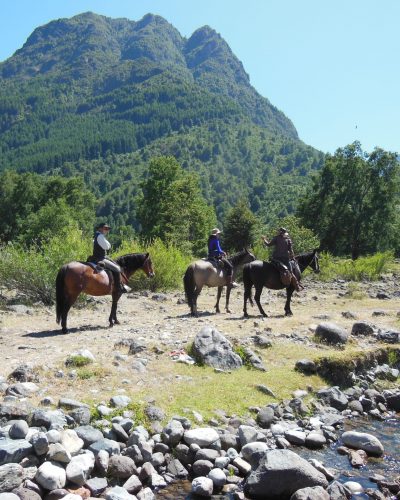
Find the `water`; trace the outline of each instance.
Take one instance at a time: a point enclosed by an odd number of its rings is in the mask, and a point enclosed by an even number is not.
[[[364,419],[353,419],[345,422],[344,430],[353,430],[370,433],[377,437],[383,444],[385,451],[384,456],[380,458],[369,458],[367,465],[357,470],[351,466],[347,456],[339,455],[336,450],[341,445],[340,441],[327,448],[320,450],[309,450],[305,448],[293,447],[293,450],[306,459],[311,458],[317,459],[327,467],[341,472],[338,480],[343,483],[350,480],[359,482],[363,487],[376,489],[377,485],[369,480],[370,475],[379,474],[390,480],[400,475],[400,418],[394,418],[383,422]],[[190,495],[191,485],[190,481],[179,481],[160,491],[156,495],[157,500],[194,500],[195,496]],[[212,500],[232,500],[232,495],[214,495]],[[370,498],[366,495],[362,494],[352,497],[358,500]]]

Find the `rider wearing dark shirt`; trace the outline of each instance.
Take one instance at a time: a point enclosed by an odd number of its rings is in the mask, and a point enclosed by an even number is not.
[[[214,228],[211,233],[208,239],[208,259],[212,261],[221,261],[223,264],[225,269],[229,284],[236,286],[236,283],[233,282],[233,267],[231,263],[226,259],[226,253],[222,250],[219,239],[221,232],[218,228]]]

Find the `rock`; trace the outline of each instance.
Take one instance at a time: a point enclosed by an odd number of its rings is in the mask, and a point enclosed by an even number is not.
[[[69,416],[72,417],[76,424],[81,425],[87,425],[90,423],[91,417],[90,409],[85,407],[80,407],[69,411]]]
[[[351,336],[352,335],[358,336],[356,335],[368,336],[373,335],[375,330],[373,326],[369,323],[364,321],[360,321],[353,324],[351,332]]]
[[[44,410],[38,409],[33,413],[32,418],[32,426],[37,427],[44,427],[49,430],[50,429],[63,429],[67,424],[66,418],[64,412],[61,410]]]
[[[243,365],[241,358],[233,351],[231,343],[220,333],[214,328],[209,326],[205,326],[201,330],[195,337],[193,345],[193,351],[196,359],[207,365],[223,370],[230,370],[239,368]]]
[[[6,492],[8,493],[0,493],[0,500],[20,500],[19,496],[14,493],[10,492]]]
[[[33,408],[28,402],[16,401],[18,402],[12,401],[6,402],[0,402],[0,421],[3,420],[10,421],[8,420],[17,419],[30,420],[31,415]]]
[[[198,460],[193,463],[192,469],[192,473],[195,477],[202,476],[206,476],[213,468],[213,464],[211,461],[205,460]]]
[[[178,478],[186,478],[189,474],[187,470],[183,465],[178,459],[172,459],[168,464],[167,469],[169,473]]]
[[[249,473],[251,469],[251,465],[246,461],[239,457],[237,457],[233,459],[232,463],[243,475],[247,475]]]
[[[108,484],[108,482],[106,478],[93,477],[93,478],[87,480],[85,484],[85,487],[89,489],[92,495],[92,496],[97,497],[107,488]],[[125,489],[127,489],[129,493],[129,491],[126,487]]]
[[[66,429],[61,434],[61,444],[71,455],[75,455],[84,447],[84,442],[77,434],[74,429]]]
[[[285,437],[289,443],[299,446],[301,446],[305,444],[306,437],[306,433],[304,431],[298,430],[290,429],[285,432]]]
[[[393,394],[388,394],[386,397],[387,406],[388,408],[397,412],[400,412],[400,392]]]
[[[211,497],[213,490],[213,482],[210,478],[206,477],[196,477],[192,482],[192,486],[191,490],[193,494],[203,497]]]
[[[330,500],[347,500],[351,499],[352,495],[350,491],[343,484],[338,481],[334,481],[328,486],[327,491],[330,496]]]
[[[126,456],[116,455],[110,457],[108,468],[108,475],[115,478],[120,479],[126,479],[133,475],[133,474],[137,474],[137,469],[134,461],[130,457]]]
[[[343,392],[340,391],[338,387],[334,386],[335,387],[326,388],[322,389],[317,392],[317,396],[325,401],[325,403],[334,408],[342,412],[347,407],[348,403],[348,399]]]
[[[195,460],[209,460],[209,461],[214,463],[216,459],[220,456],[219,451],[212,449],[200,449],[196,452],[195,456]]]
[[[114,432],[117,437],[119,441],[126,442],[128,441],[129,437],[129,436],[122,426],[121,425],[117,423],[113,423],[112,426],[112,432]]]
[[[155,498],[155,496],[150,488],[146,487],[147,488],[143,488],[137,495],[137,500],[154,500]]]
[[[328,481],[332,481],[333,480],[335,476],[333,472],[332,471],[327,469],[322,463],[315,459],[309,459],[308,461],[320,472],[325,476]]]
[[[64,463],[66,464],[70,462],[72,457],[71,458],[71,453],[64,448],[60,443],[49,444],[49,449],[47,457],[48,460],[53,461]]]
[[[208,447],[219,442],[219,435],[215,429],[211,428],[196,428],[198,429],[193,429],[185,431],[183,438],[185,442],[189,445],[196,444],[201,447]]]
[[[357,482],[353,481],[348,481],[344,483],[344,486],[354,495],[360,494],[363,493],[364,490],[361,484]]]
[[[95,463],[95,458],[93,453],[85,449],[85,453],[72,457],[70,462],[66,468],[66,474],[68,481],[69,481],[79,486],[83,486],[90,476],[90,474],[94,467]]]
[[[11,463],[0,466],[0,493],[7,492],[19,487],[22,482],[24,478],[24,469],[18,464]]]
[[[364,412],[363,407],[360,401],[356,400],[354,400],[349,402],[348,407],[351,411],[355,411],[361,414]]]
[[[265,429],[269,428],[270,426],[273,422],[275,417],[274,412],[274,410],[270,407],[265,407],[261,409],[257,415],[257,422],[260,426],[261,427]]]
[[[7,309],[10,311],[17,313],[19,315],[24,315],[26,314],[31,315],[33,314],[32,309],[28,308],[26,305],[22,304],[9,304],[11,305],[7,305]]]
[[[240,425],[238,431],[238,435],[240,442],[241,446],[257,441],[258,432],[255,427],[244,425]]]
[[[105,450],[110,456],[115,454],[119,454],[120,452],[120,446],[118,442],[109,439],[103,438],[93,443],[89,446],[89,450],[93,452],[96,456],[98,454],[100,450]]]
[[[398,369],[389,367],[389,365],[385,364],[379,366],[374,369],[374,374],[376,378],[383,380],[396,381],[399,375],[399,371]]]
[[[13,493],[21,500],[41,500],[41,498],[40,494],[33,490],[26,487],[22,487],[22,485],[16,489],[13,490]]]
[[[106,491],[105,495],[105,499],[108,500],[137,500],[136,496],[132,495],[125,489],[119,486],[115,486]]]
[[[26,421],[24,420],[19,420],[15,422],[14,422],[11,427],[9,431],[9,434],[10,438],[15,439],[25,439],[29,431],[29,427]]]
[[[295,370],[305,374],[315,374],[317,371],[317,367],[314,361],[307,359],[301,359],[296,362],[295,366]]]
[[[164,428],[162,434],[162,439],[164,443],[172,447],[176,446],[181,440],[185,432],[183,427],[181,423],[177,420],[171,420]]]
[[[261,358],[255,354],[252,350],[244,346],[243,350],[246,358],[246,362],[248,363],[254,368],[261,371],[266,371],[266,368]]]
[[[210,471],[207,477],[212,480],[215,488],[219,489],[223,487],[225,485],[226,481],[226,475],[221,469],[217,468]]]
[[[161,475],[156,472],[154,472],[150,477],[148,481],[149,486],[156,490],[160,488],[164,488],[167,484],[165,480]]]
[[[318,471],[310,464],[305,460],[289,450],[268,450],[260,461],[258,467],[252,470],[244,485],[245,493],[252,498],[265,500],[285,498],[289,497],[298,490],[302,488],[318,486],[327,487],[328,483],[324,475]]]
[[[398,343],[400,340],[400,332],[395,331],[391,330],[388,330],[384,331],[379,331],[378,335],[377,337],[379,341],[392,344],[393,343]]]
[[[357,315],[354,313],[350,311],[343,311],[342,314],[343,317],[347,319],[357,319]]]
[[[18,382],[20,383],[13,384],[9,386],[6,390],[6,394],[9,395],[19,397],[17,398],[24,397],[29,397],[36,393],[39,389],[39,388],[35,383],[31,382]]]
[[[349,334],[341,327],[333,323],[324,322],[326,323],[320,323],[317,327],[315,333],[316,337],[317,337],[324,341],[328,343],[337,344],[343,344],[347,342]]]
[[[160,421],[164,420],[165,416],[165,412],[160,408],[156,406],[150,405],[146,406],[146,407],[144,411],[146,415],[150,421]]]
[[[379,300],[391,299],[391,296],[388,294],[384,292],[379,292],[376,294],[376,298],[381,299]]]
[[[93,354],[87,349],[81,349],[79,350],[71,353],[69,360],[70,359],[76,357],[82,358],[88,362],[89,363],[94,362],[95,360],[95,358]],[[66,363],[67,364],[69,364],[68,359]]]
[[[111,406],[118,408],[123,408],[127,407],[130,403],[131,402],[131,398],[127,396],[121,395],[116,395],[111,398],[110,401]]]
[[[130,493],[135,494],[139,492],[142,488],[142,484],[138,477],[136,475],[132,475],[132,476],[128,478],[126,482],[123,484],[123,488],[124,488]]]
[[[241,449],[241,453],[244,459],[247,461],[251,463],[252,462],[251,457],[255,454],[257,454],[257,458],[258,457],[262,455],[267,451],[268,447],[267,443],[261,442],[252,442],[247,444]]]
[[[9,463],[19,463],[22,459],[26,457],[31,453],[32,449],[32,445],[27,441],[23,439],[14,440],[7,438],[0,438],[0,466]]]
[[[322,433],[315,431],[311,431],[306,437],[305,441],[305,445],[309,448],[314,449],[321,448],[327,443],[326,439]]]
[[[272,343],[270,339],[264,335],[258,334],[254,336],[254,342],[258,347],[263,348],[267,348],[272,347]]]
[[[66,481],[66,473],[63,467],[55,463],[51,462],[44,462],[39,468],[37,472],[35,477],[35,481],[46,490],[53,490],[65,487]]]
[[[104,450],[100,450],[95,458],[95,464],[98,471],[100,475],[105,476],[106,476],[108,469],[109,460],[109,456],[108,452]]]
[[[86,404],[76,400],[68,398],[60,398],[58,405],[60,408],[64,408],[68,410],[73,410],[77,408],[89,408],[89,405]]]
[[[290,498],[290,500],[330,500],[330,496],[325,489],[320,486],[316,486],[314,487],[308,487],[297,490]]]
[[[345,446],[359,450],[360,449],[365,451],[370,455],[376,456],[380,456],[383,454],[384,450],[383,446],[379,440],[374,436],[370,434],[354,431],[347,431],[342,434],[341,438]]]
[[[42,432],[40,432],[31,437],[31,442],[33,447],[35,451],[38,456],[44,455],[48,452],[49,448],[49,443],[48,438],[46,434]]]
[[[352,466],[355,467],[362,467],[366,465],[368,460],[368,456],[364,450],[349,450],[348,454],[349,460]]]
[[[97,429],[89,425],[83,425],[85,426],[80,426],[75,429],[75,431],[79,438],[83,440],[84,444],[84,447],[88,447],[91,444],[102,439],[103,439],[103,435],[100,430]]]

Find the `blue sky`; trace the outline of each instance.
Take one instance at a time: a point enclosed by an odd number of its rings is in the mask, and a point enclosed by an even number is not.
[[[0,61],[5,60],[21,47],[34,28],[59,17],[69,17],[89,10],[100,14],[137,20],[149,12],[162,15],[186,37],[199,27],[208,24],[221,34],[244,65],[253,86],[291,119],[303,141],[325,152],[333,152],[338,148],[359,139],[365,150],[370,151],[376,146],[393,151],[400,151],[399,119],[400,115],[399,83],[400,79],[400,34],[400,0],[156,0],[5,0],[1,5],[0,28]]]

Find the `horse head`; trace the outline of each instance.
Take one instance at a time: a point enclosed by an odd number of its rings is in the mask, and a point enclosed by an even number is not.
[[[145,273],[149,278],[153,278],[155,275],[152,265],[152,262],[149,253],[145,254],[145,260],[144,260],[142,268]]]
[[[313,254],[313,258],[310,263],[309,265],[314,272],[318,274],[320,273],[319,258],[319,254],[318,256],[319,249],[314,249],[312,253]]]

